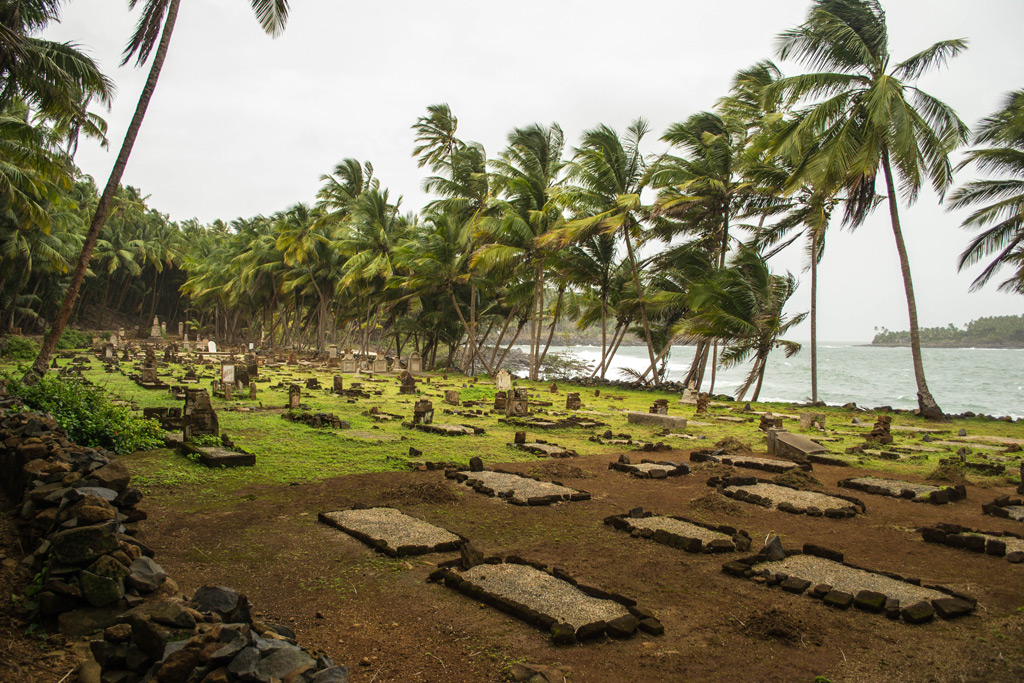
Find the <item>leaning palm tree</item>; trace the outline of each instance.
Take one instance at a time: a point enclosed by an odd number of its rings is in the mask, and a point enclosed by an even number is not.
[[[990,145],[972,149],[958,168],[974,162],[979,170],[997,175],[1003,178],[972,181],[954,191],[949,198],[949,209],[982,205],[964,220],[962,227],[982,229],[958,258],[958,271],[994,254],[994,258],[974,281],[970,289],[976,290],[987,284],[1003,265],[1015,269],[1014,274],[998,286],[1000,290],[1024,294],[1024,89],[1008,93],[1001,109],[981,122],[974,136],[974,143]]]
[[[181,0],[128,0],[130,9],[142,4],[142,15],[123,55],[122,64],[126,64],[134,58],[137,66],[142,66],[152,54],[153,61],[145,84],[106,185],[98,203],[60,309],[42,345],[39,355],[25,376],[25,381],[34,381],[45,373],[47,365],[72,311],[88,267],[90,258],[126,166],[159,77],[166,56]],[[288,17],[289,0],[249,0],[256,17],[266,33],[276,37],[283,31]]]
[[[911,272],[898,212],[897,185],[907,203],[915,201],[925,178],[941,196],[953,180],[949,154],[968,139],[968,129],[949,106],[912,85],[923,74],[938,67],[967,48],[964,39],[941,41],[897,64],[891,63],[885,14],[878,0],[815,0],[804,23],[781,34],[778,55],[784,59],[792,58],[816,71],[780,79],[766,89],[767,97],[790,96],[809,103],[777,140],[777,148],[791,158],[804,159],[790,180],[789,188],[797,188],[809,180],[823,187],[844,187],[846,198],[846,223],[859,226],[877,204],[875,187],[881,166],[892,228],[900,261],[909,316],[912,355],[921,416],[931,419],[947,419],[928,389],[925,377]],[[817,153],[806,155],[802,147],[810,143],[821,146]]]

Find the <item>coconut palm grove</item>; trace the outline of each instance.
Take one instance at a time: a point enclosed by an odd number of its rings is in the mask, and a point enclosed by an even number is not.
[[[1024,89],[1003,93],[1000,107],[978,122],[964,121],[933,86],[952,62],[970,58],[969,41],[953,37],[903,53],[891,48],[884,4],[876,0],[807,0],[804,20],[777,35],[775,52],[737,68],[728,91],[660,131],[641,116],[620,129],[598,121],[571,140],[557,123],[521,122],[496,150],[464,137],[456,108],[438,101],[408,113],[410,147],[429,202],[410,208],[367,159],[344,157],[322,171],[314,201],[210,221],[172,219],[139,187],[121,183],[131,158],[150,154],[142,136],[166,58],[182,48],[173,37],[181,0],[128,0],[137,22],[121,57],[147,76],[124,139],[113,138],[104,119],[115,85],[81,45],[45,38],[70,0],[0,0],[0,468],[5,479],[0,530],[3,591],[15,597],[0,627],[0,679],[15,681],[352,681],[1021,680],[1024,676],[1024,500],[1021,420],[945,412],[928,387],[911,259],[903,235],[921,228],[902,218],[922,194],[936,194],[964,233],[956,270],[978,269],[971,290],[1024,295]],[[875,245],[898,262],[909,331],[882,335],[908,347],[917,410],[828,406],[818,398],[818,268],[836,231],[855,231],[874,215],[884,215],[891,237]],[[804,405],[760,403],[771,357],[810,356]],[[250,0],[251,14],[268,40],[284,33],[298,1]],[[74,162],[86,138],[118,150],[109,178],[93,178]],[[806,274],[781,269],[771,260],[789,246],[803,252]],[[554,350],[568,339],[600,350],[589,365]],[[672,348],[694,348],[685,376],[668,376]],[[642,349],[644,370],[620,371],[615,358],[629,347]],[[738,367],[746,374],[730,396],[715,387],[719,373]],[[808,323],[810,343],[793,341],[794,327]],[[810,282],[809,300],[797,300],[798,276]]]

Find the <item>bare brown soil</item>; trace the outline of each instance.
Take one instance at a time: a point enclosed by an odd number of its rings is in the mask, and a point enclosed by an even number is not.
[[[246,593],[264,619],[291,626],[303,645],[325,649],[337,662],[350,664],[353,683],[499,681],[515,660],[568,667],[570,681],[812,681],[819,675],[834,681],[1019,681],[1024,679],[1024,565],[922,542],[915,527],[941,521],[990,530],[1023,531],[1024,525],[982,515],[980,504],[1012,490],[1007,487],[969,488],[967,502],[938,506],[863,494],[868,513],[844,521],[793,515],[736,502],[714,493],[704,482],[722,466],[695,465],[692,475],[662,480],[642,480],[607,469],[608,456],[587,456],[563,463],[502,464],[507,471],[545,473],[571,487],[591,491],[593,500],[538,507],[513,506],[446,481],[441,472],[363,474],[300,485],[247,487],[218,502],[155,489],[144,500],[146,540],[187,596],[206,583],[228,585]],[[545,633],[442,586],[425,582],[430,571],[450,554],[400,559],[385,558],[345,534],[317,522],[317,514],[358,504],[389,505],[470,538],[485,554],[514,554],[562,568],[582,582],[633,597],[663,620],[666,634],[556,648]],[[726,576],[720,568],[729,555],[694,555],[611,529],[601,519],[639,506],[656,512],[749,530],[757,548],[768,533],[780,533],[787,548],[810,542],[843,551],[848,561],[870,568],[893,571],[968,592],[980,602],[973,616],[915,627],[855,610],[835,611],[812,599]],[[838,492],[837,480],[872,473],[862,469],[815,466],[813,473],[824,491]],[[57,681],[61,676],[40,670],[38,675],[15,680]],[[686,460],[686,452],[659,454],[659,458]]]

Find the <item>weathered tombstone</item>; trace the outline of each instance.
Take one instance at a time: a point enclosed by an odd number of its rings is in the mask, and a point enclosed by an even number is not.
[[[239,389],[246,388],[250,385],[250,377],[247,368],[243,366],[239,366],[235,365],[235,383]]]
[[[556,383],[552,383],[549,388],[551,394],[552,393],[558,393],[558,387]]]
[[[217,353],[217,345],[215,341],[210,340],[207,345],[207,352],[212,353]]]
[[[340,375],[335,375],[333,378],[333,391],[336,393],[340,393],[344,390],[343,383],[343,377]]]
[[[700,392],[696,399],[696,406],[695,415],[708,415],[708,408],[710,401],[710,396],[705,392]]]
[[[290,352],[287,362],[287,365],[294,366],[298,364],[297,358],[297,354],[294,352]]]
[[[123,351],[122,358],[123,361],[129,361],[130,359],[129,351],[127,347],[125,347]]]
[[[387,373],[387,359],[381,355],[377,355],[373,361],[372,366],[372,373]]]
[[[328,347],[328,367],[338,367],[338,346],[333,344]]]
[[[512,389],[511,376],[509,372],[503,369],[495,375],[495,383],[497,391],[502,392],[508,391]]]
[[[120,342],[120,340],[116,332],[112,332],[109,339],[110,344],[112,345],[114,349],[117,349]]]
[[[113,345],[108,343],[104,345],[103,350],[104,348],[104,357],[107,359],[112,359],[114,355],[113,350]]]
[[[320,388],[318,379],[314,377],[306,379],[306,386],[307,390],[312,390]]]
[[[568,393],[566,400],[566,410],[579,410],[582,404],[581,403],[580,395],[577,391],[577,393]]]
[[[506,416],[511,417],[523,417],[529,415],[529,397],[527,389],[518,389],[511,390],[511,394],[508,398],[506,404]]]
[[[494,400],[493,409],[495,411],[505,412],[506,408],[507,398],[507,393],[505,390],[496,392]]]
[[[649,413],[653,414],[668,415],[668,399],[657,399],[649,409]]]
[[[208,393],[205,389],[196,389],[186,388],[185,405],[183,413],[183,435],[186,440],[191,440],[194,436],[207,435],[219,436],[219,423],[215,412],[212,407]]]
[[[445,393],[444,402],[447,404],[456,406],[460,405],[460,396],[458,390],[446,390]]]
[[[699,393],[695,389],[695,383],[691,381],[684,390],[679,401],[681,403],[697,404]]]
[[[255,382],[250,382],[249,387],[249,396],[251,400],[255,400],[257,397],[257,387]]]
[[[406,370],[401,377],[401,384],[399,390],[399,394],[415,394],[417,390],[416,387],[416,382],[410,371]]]
[[[234,383],[232,382],[223,382],[223,394],[225,400],[231,400],[233,395]]]
[[[199,380],[194,367],[190,366],[187,370],[185,375],[182,381],[184,382],[197,383]]]
[[[153,321],[151,328],[151,338],[161,338],[161,328],[158,319],[155,315]]]
[[[825,425],[825,415],[818,413],[800,413],[800,424],[801,428],[806,430],[813,429],[824,429]]]
[[[300,407],[301,399],[301,390],[299,386],[293,383],[289,388],[289,408],[293,409],[297,409]]]
[[[433,406],[430,400],[422,399],[416,401],[414,405],[413,424],[431,424],[433,421]]]
[[[345,354],[341,361],[341,373],[356,373],[358,369],[358,362],[350,350],[346,350]]]
[[[774,416],[770,413],[766,413],[760,417],[759,428],[760,431],[768,432],[769,430],[774,429],[780,430],[783,429],[783,418]]]
[[[178,326],[178,336],[182,338],[183,340],[185,339],[184,328],[184,323],[179,321]]]
[[[235,364],[232,362],[223,362],[221,366],[221,382],[225,384],[234,384],[235,380]]]
[[[141,382],[144,384],[155,384],[158,382],[157,373],[157,368],[154,366],[145,366],[140,370],[141,378]]]
[[[516,431],[514,435],[514,443],[518,445],[524,444],[526,441],[526,431]]]
[[[893,438],[890,433],[892,417],[890,416],[882,415],[877,417],[872,430],[865,438],[869,442],[881,444],[893,444]]]
[[[254,353],[250,353],[246,362],[246,371],[250,382],[259,376],[259,366],[257,358]]]
[[[803,435],[793,434],[781,429],[774,429],[768,431],[768,454],[777,456],[798,459],[805,459],[809,455],[827,452],[826,448]]]
[[[161,322],[160,324],[160,328],[161,336],[166,336],[166,322]]]
[[[409,357],[408,366],[408,372],[415,374],[422,372],[422,357],[416,352],[415,352]]]

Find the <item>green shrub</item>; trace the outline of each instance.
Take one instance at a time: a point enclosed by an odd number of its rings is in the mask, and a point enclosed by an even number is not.
[[[57,350],[80,349],[91,347],[91,338],[84,333],[70,328],[66,328],[59,339],[56,346]]]
[[[12,359],[33,361],[38,355],[40,347],[37,343],[30,339],[18,336],[11,336],[2,341],[2,355]]]
[[[31,408],[52,414],[71,439],[82,446],[106,448],[117,453],[126,453],[157,448],[163,444],[161,427],[156,420],[136,418],[128,407],[112,405],[100,388],[87,385],[77,378],[47,374],[37,384],[30,386],[13,377],[8,377],[8,389],[11,394],[19,397]]]

